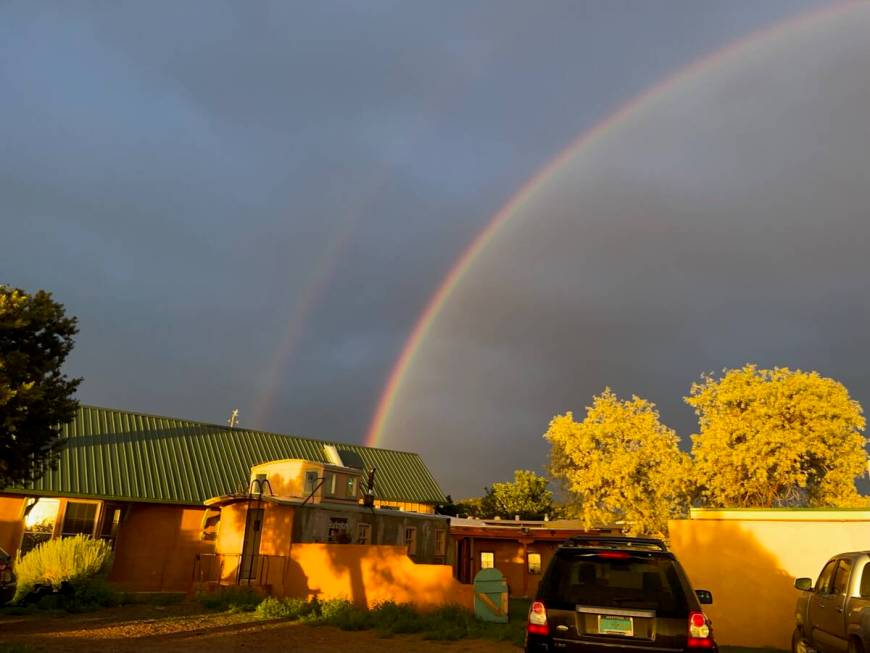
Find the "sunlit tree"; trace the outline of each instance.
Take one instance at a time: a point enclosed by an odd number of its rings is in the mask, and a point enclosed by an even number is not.
[[[684,515],[688,506],[690,490],[689,457],[679,449],[679,438],[673,430],[662,424],[654,404],[635,395],[629,400],[621,400],[609,388],[593,399],[592,406],[587,408],[585,418],[578,423],[571,412],[554,417],[545,436],[551,445],[550,468],[552,476],[559,480],[570,497],[569,508],[585,522],[586,528],[622,522],[630,533],[666,534],[668,519]]]
[[[487,517],[513,518],[518,515],[523,519],[541,519],[552,514],[553,510],[553,495],[548,486],[549,482],[547,478],[537,475],[534,471],[520,470],[515,470],[513,482],[496,482],[486,489],[486,493],[481,502],[481,513]]]
[[[690,395],[684,399],[698,414],[700,433],[692,436],[694,471],[703,503],[715,507],[831,506],[844,507],[866,505],[868,501],[856,491],[855,479],[866,470],[864,427],[865,423],[860,404],[851,398],[846,388],[837,381],[814,372],[793,371],[787,368],[759,369],[753,364],[739,369],[726,370],[720,379],[707,374],[691,387]]]

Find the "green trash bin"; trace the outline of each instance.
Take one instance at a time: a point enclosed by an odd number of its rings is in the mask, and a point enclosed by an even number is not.
[[[503,574],[497,568],[480,569],[473,582],[475,615],[478,619],[489,622],[508,623],[508,586]]]

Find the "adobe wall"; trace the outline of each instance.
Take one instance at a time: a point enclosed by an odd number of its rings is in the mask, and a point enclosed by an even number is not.
[[[713,591],[714,604],[703,607],[712,620],[716,639],[719,644],[790,649],[795,622],[794,610],[798,594],[792,585],[796,576],[816,578],[825,562],[836,553],[870,549],[870,513],[795,511],[788,512],[772,511],[728,511],[719,515],[711,513],[695,519],[670,521],[670,546],[687,572],[694,587]]]
[[[336,544],[311,544],[292,544],[286,569],[282,570],[284,576],[283,583],[271,582],[274,595],[317,599],[346,598],[361,606],[371,607],[380,602],[388,601],[412,603],[423,609],[449,604],[458,604],[473,610],[472,586],[460,584],[453,576],[451,566],[416,564],[406,554],[403,546]]]
[[[201,540],[201,526],[205,508],[139,503],[128,505],[120,526],[116,543],[114,564],[108,579],[125,589],[139,591],[186,591],[190,589],[196,553],[213,553],[214,543]]]
[[[24,497],[12,496],[0,496],[0,547],[14,558],[22,537],[23,523]]]

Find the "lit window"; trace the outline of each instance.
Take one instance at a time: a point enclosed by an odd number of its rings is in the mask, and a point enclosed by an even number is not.
[[[97,503],[89,503],[68,501],[64,513],[64,517],[61,531],[61,535],[64,537],[81,534],[86,535],[93,535],[97,508]]]
[[[528,570],[529,574],[537,575],[541,573],[541,553],[533,553],[529,552],[528,555]]]
[[[359,523],[357,529],[357,544],[371,544],[371,528],[370,524],[364,523]]]
[[[442,556],[446,555],[446,551],[447,533],[445,530],[436,530],[435,547],[435,556]]]
[[[480,552],[480,565],[481,569],[485,569],[494,568],[494,552]]]
[[[28,552],[39,544],[52,538],[59,508],[59,499],[28,499],[24,522],[24,530],[20,550],[22,555]]]
[[[416,555],[416,527],[409,527],[405,529],[405,543],[408,555]]]

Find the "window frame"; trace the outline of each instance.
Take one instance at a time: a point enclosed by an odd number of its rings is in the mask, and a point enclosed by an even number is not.
[[[47,497],[36,496],[32,497],[26,497],[22,510],[20,521],[22,530],[18,545],[18,551],[24,553],[28,552],[43,542],[51,540],[58,536],[58,530],[64,508],[63,503],[63,499],[59,497]],[[25,521],[32,511],[41,501],[57,503],[50,531],[35,531],[32,526],[28,528]],[[24,551],[25,541],[28,535],[35,536],[39,535],[48,537],[37,538],[35,542]],[[35,498],[35,502],[32,506],[31,511],[27,511],[27,501]]]
[[[479,564],[481,569],[495,568],[495,556],[494,551],[480,551],[478,558]],[[484,556],[486,555],[491,557],[491,564],[487,565],[484,564]]]
[[[365,522],[359,522],[357,525],[357,533],[356,544],[367,545],[372,544],[371,537],[372,528],[370,523]]]
[[[437,529],[435,532],[435,556],[442,557],[446,556],[447,548],[447,531],[444,529]]]
[[[329,517],[329,521],[327,527],[327,535],[326,542],[332,544],[336,544],[341,543],[338,537],[338,533],[343,531],[347,534],[349,525],[348,518],[344,517]],[[343,527],[339,526],[343,523]]]
[[[866,563],[862,571],[862,575],[861,580],[859,587],[859,593],[862,598],[866,599],[870,598],[870,563]]]
[[[319,471],[310,469],[305,472],[303,483],[303,496],[306,498],[315,494],[318,488],[318,482],[320,479]],[[311,482],[309,488],[309,480]]]
[[[71,537],[80,534],[93,538],[98,537],[97,532],[102,520],[102,502],[98,500],[68,499],[62,502],[62,515],[59,521],[59,527],[55,526],[56,537]],[[65,526],[69,508],[71,504],[88,505],[95,505],[93,518],[90,532],[78,532],[74,533],[65,531]]]
[[[542,575],[543,564],[542,553],[535,551],[528,551],[526,557],[526,568],[529,575]],[[532,558],[533,556],[537,557],[537,569],[535,570],[532,569]]]
[[[407,553],[410,557],[416,555],[417,551],[417,528],[414,526],[406,526],[404,529],[404,541]]]
[[[829,594],[832,586],[833,579],[839,559],[835,559],[827,562],[821,571],[814,586],[814,592],[818,594]],[[823,579],[825,580],[824,585],[822,583]],[[826,572],[828,572],[828,576],[826,577]]]
[[[851,561],[846,559],[840,559],[831,580],[831,594],[837,596],[847,596],[849,593],[849,583],[853,566]],[[840,580],[842,572],[845,572],[845,580],[841,589],[838,589],[838,580]]]

